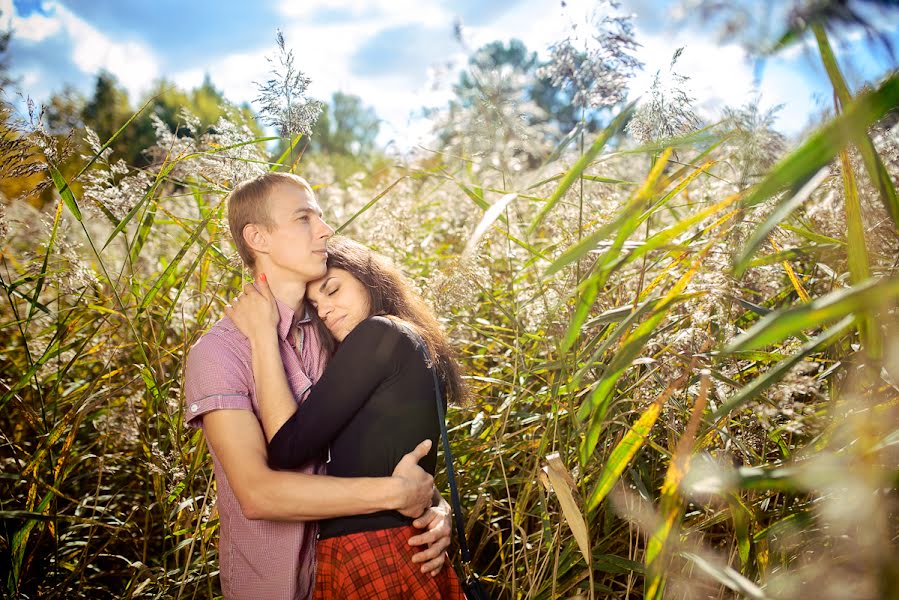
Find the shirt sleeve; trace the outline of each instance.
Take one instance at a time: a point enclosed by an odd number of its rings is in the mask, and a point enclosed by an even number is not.
[[[246,373],[247,365],[225,341],[207,333],[189,351],[185,366],[184,395],[186,405],[185,420],[187,425],[199,428],[202,424],[202,415],[214,410],[227,409],[253,410]]]
[[[295,468],[322,455],[328,444],[353,417],[382,382],[398,371],[403,346],[411,346],[411,340],[398,331],[396,325],[384,317],[373,317],[364,321],[351,331],[340,345],[318,382],[313,386],[307,398],[271,439],[268,445],[269,466],[282,469]]]

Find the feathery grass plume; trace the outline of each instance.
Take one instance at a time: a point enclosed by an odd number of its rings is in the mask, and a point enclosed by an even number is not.
[[[532,88],[535,76],[536,53],[529,53],[521,42],[514,40],[506,44],[496,42],[483,46],[470,55],[457,83],[452,86],[454,97],[445,108],[434,108],[428,110],[438,147],[448,165],[460,160],[469,164],[475,173],[499,180],[503,174],[520,173],[539,164],[551,149],[549,145],[553,132],[547,111],[534,100]],[[457,30],[461,36],[461,25],[457,23]]]
[[[9,230],[9,226],[7,218],[6,209],[6,199],[0,193],[0,245],[6,240]]]
[[[259,104],[260,116],[264,123],[277,129],[281,137],[290,139],[298,134],[310,135],[313,127],[323,109],[322,103],[306,96],[307,89],[311,81],[304,73],[295,67],[293,50],[287,50],[283,33],[278,29],[276,36],[278,55],[276,59],[269,57],[265,58],[272,67],[271,72],[272,78],[263,83],[256,83],[259,94],[255,101]]]
[[[14,110],[4,99],[0,99],[0,179],[26,178],[45,169],[45,165],[40,159],[36,148],[24,126],[24,121],[13,118]]]
[[[680,47],[673,54],[666,77],[662,78],[661,69],[657,71],[654,77],[649,99],[643,101],[626,127],[627,131],[643,144],[665,140],[690,133],[698,129],[700,122],[694,110],[693,102],[687,84],[690,78],[675,71],[674,66],[685,48]]]
[[[780,159],[786,150],[786,138],[774,128],[775,118],[784,105],[777,105],[765,110],[761,110],[761,96],[757,96],[739,108],[725,107],[723,111],[724,125],[734,141],[728,145],[728,160],[736,174],[741,188],[756,182]]]
[[[92,209],[95,215],[100,216],[103,212],[100,206],[117,219],[122,219],[140,200],[152,184],[152,177],[148,172],[138,169],[131,170],[122,159],[111,161],[112,148],[108,147],[101,153],[102,144],[97,134],[91,128],[85,127],[85,141],[93,154],[81,156],[87,162],[95,155],[99,155],[92,168],[85,172],[81,181],[83,188],[82,198],[92,202],[86,203],[85,208]]]
[[[582,25],[583,31],[578,31],[579,24],[572,24],[570,36],[550,46],[550,60],[537,74],[549,78],[553,85],[560,88],[570,95],[572,104],[582,109],[610,107],[626,100],[628,82],[644,64],[633,55],[639,45],[636,41],[633,24],[633,15],[619,15],[614,13],[620,6],[619,0],[601,0],[599,9],[595,9]],[[605,14],[600,18],[600,8]]]
[[[526,99],[524,92],[526,81],[520,73],[506,73],[496,69],[479,70],[475,77],[478,86],[462,91],[462,96],[445,110],[432,115],[433,128],[441,137],[441,150],[448,157],[463,157],[471,162],[474,172],[491,177],[504,173],[518,173],[538,162],[540,157],[548,153],[549,128],[541,118],[544,112],[535,102]],[[530,124],[535,117],[542,125]]]

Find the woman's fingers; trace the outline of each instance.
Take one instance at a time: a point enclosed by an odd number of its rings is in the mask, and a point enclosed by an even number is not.
[[[419,517],[412,522],[413,526],[419,529],[429,528],[429,526],[434,519],[438,517],[437,513],[435,511],[434,507],[432,507],[426,511]],[[422,534],[415,536],[409,540],[410,545],[421,545],[432,540],[421,540]]]
[[[420,546],[428,545],[428,549],[415,554],[412,558],[413,562],[423,562],[431,559],[437,556],[441,552],[447,549],[450,544],[450,536],[446,535],[441,530],[432,530],[415,536],[409,540],[409,545]]]
[[[449,540],[441,537],[438,541],[423,549],[412,557],[413,563],[422,563],[420,569],[422,573],[436,575],[443,566],[446,560],[446,550],[449,545]]]
[[[262,272],[257,279],[257,286],[263,297],[271,301],[274,297],[269,285],[266,275]]]

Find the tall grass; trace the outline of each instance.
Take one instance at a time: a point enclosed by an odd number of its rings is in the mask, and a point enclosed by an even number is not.
[[[182,426],[182,362],[187,349],[217,317],[241,281],[223,222],[223,197],[238,180],[260,170],[295,168],[313,181],[332,222],[391,256],[419,283],[453,334],[475,403],[449,412],[476,567],[498,598],[893,598],[899,591],[896,556],[897,410],[899,347],[896,343],[896,177],[867,132],[899,105],[899,77],[892,76],[854,99],[840,92],[840,110],[748,188],[727,162],[740,139],[721,127],[646,146],[629,146],[620,134],[629,108],[579,151],[565,150],[537,171],[499,172],[471,156],[427,155],[372,179],[336,188],[325,166],[284,156],[268,164],[257,141],[231,128],[229,137],[177,137],[160,128],[156,162],[120,217],[50,161],[46,169],[60,199],[45,215],[15,201],[5,209],[12,227],[2,246],[0,425],[3,468],[0,541],[5,593],[12,597],[118,597],[203,598],[217,596],[215,489],[203,436]],[[109,167],[106,146],[97,148],[78,176]],[[121,192],[125,175],[118,174],[106,192]],[[827,63],[826,35],[817,38]],[[836,63],[828,71],[839,89]]]

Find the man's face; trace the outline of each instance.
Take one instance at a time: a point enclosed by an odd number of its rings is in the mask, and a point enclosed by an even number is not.
[[[326,247],[327,241],[334,233],[333,229],[322,220],[322,212],[310,190],[290,184],[279,184],[269,198],[269,209],[273,227],[267,231],[268,245],[267,262],[279,271],[293,274],[305,282],[320,278],[325,274],[327,256]]]

